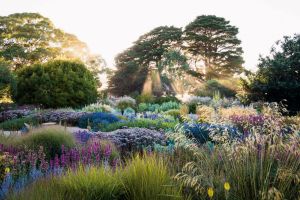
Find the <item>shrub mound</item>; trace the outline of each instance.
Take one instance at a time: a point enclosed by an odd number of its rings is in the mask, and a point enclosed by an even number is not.
[[[17,81],[17,94],[15,97],[16,102],[20,104],[29,104],[42,105],[47,108],[70,107],[80,107],[95,102],[97,98],[97,82],[90,71],[82,63],[71,61],[56,60],[43,64],[38,64],[20,69],[17,73],[18,76]]]
[[[164,144],[166,140],[164,133],[154,130],[147,129],[143,128],[130,128],[126,129],[119,129],[111,132],[105,133],[101,133],[96,136],[100,137],[102,139],[107,139],[113,142],[117,147],[121,148],[122,151],[130,151],[141,150],[146,147],[152,147],[156,144]]]

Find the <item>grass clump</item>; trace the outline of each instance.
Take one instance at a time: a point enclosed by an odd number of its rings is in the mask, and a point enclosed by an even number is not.
[[[30,132],[26,134],[16,138],[14,142],[16,146],[25,146],[30,149],[38,151],[38,150],[42,145],[44,148],[44,150],[47,158],[54,158],[56,154],[61,156],[61,148],[63,144],[65,148],[70,148],[74,146],[75,146],[75,141],[74,137],[61,126],[51,126],[49,127],[42,127],[35,129],[31,130]]]
[[[63,200],[61,199],[68,200],[78,199],[85,200],[159,200],[182,199],[180,188],[171,184],[173,184],[172,178],[168,171],[167,166],[162,160],[158,160],[155,155],[142,157],[134,157],[133,159],[126,162],[126,166],[122,167],[117,166],[115,169],[106,168],[104,164],[100,167],[93,167],[87,168],[81,167],[75,171],[71,170],[67,172],[64,176],[45,179],[35,183],[19,193],[12,194],[7,200],[36,200],[40,199]]]
[[[23,118],[15,119],[2,122],[1,124],[0,122],[0,130],[11,131],[17,131],[21,130],[24,126],[25,123],[31,125],[31,126],[35,126],[39,124],[39,122],[37,118],[33,117],[25,117]]]

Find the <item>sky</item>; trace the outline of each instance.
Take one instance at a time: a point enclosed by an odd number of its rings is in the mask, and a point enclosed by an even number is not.
[[[105,59],[109,66],[113,66],[113,60],[116,55],[132,45],[132,43],[141,35],[151,30],[156,27],[164,25],[184,27],[198,16],[205,14],[211,14],[222,17],[230,21],[231,25],[237,26],[239,30],[238,38],[242,41],[242,45],[244,52],[245,68],[254,70],[258,62],[259,55],[268,55],[272,45],[285,35],[292,35],[296,33],[300,33],[300,0],[189,0],[0,0],[0,15],[3,16],[20,12],[37,12],[49,18],[54,22],[55,26],[75,35],[81,40],[87,43],[93,53],[100,54]]]

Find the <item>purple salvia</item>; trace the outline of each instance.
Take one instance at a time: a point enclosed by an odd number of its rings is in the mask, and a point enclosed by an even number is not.
[[[105,146],[104,155],[107,159],[108,158],[110,157],[112,152],[111,145],[109,144]]]

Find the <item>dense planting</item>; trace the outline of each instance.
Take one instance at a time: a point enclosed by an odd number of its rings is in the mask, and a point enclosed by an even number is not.
[[[194,199],[270,199],[275,195],[287,199],[294,199],[299,196],[299,184],[298,180],[300,164],[298,148],[300,139],[299,117],[283,117],[277,104],[266,104],[244,107],[235,101],[226,99],[193,96],[184,103],[168,102],[157,104],[145,104],[149,109],[154,105],[158,108],[151,111],[138,108],[127,107],[122,112],[115,102],[122,102],[124,98],[107,100],[110,105],[103,103],[88,105],[79,110],[68,109],[48,110],[5,111],[0,114],[8,119],[0,124],[3,130],[22,130],[20,136],[13,134],[9,136],[2,135],[0,148],[1,158],[1,189],[0,198],[21,199],[28,195],[33,199],[72,199],[79,196],[83,199]],[[45,122],[55,122],[64,126],[38,127]],[[143,155],[138,158],[133,158],[136,154]],[[31,125],[24,130],[25,123]],[[46,197],[47,192],[52,194]]]

